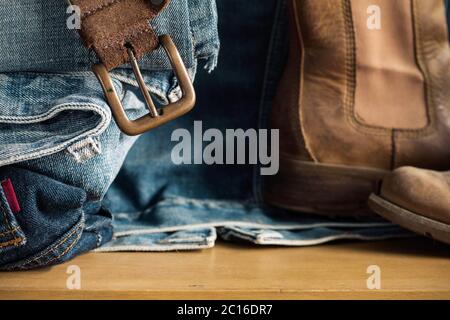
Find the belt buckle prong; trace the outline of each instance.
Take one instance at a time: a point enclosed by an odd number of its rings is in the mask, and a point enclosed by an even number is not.
[[[159,36],[159,41],[166,53],[176,76],[182,93],[182,97],[178,101],[165,106],[162,113],[157,110],[153,101],[147,88],[132,48],[128,48],[128,54],[130,58],[130,62],[138,84],[145,100],[149,113],[136,120],[130,120],[125,112],[108,71],[105,66],[101,63],[93,65],[92,70],[97,77],[103,89],[107,101],[111,109],[114,118],[121,131],[128,135],[132,136],[139,135],[160,126],[185,114],[194,108],[196,99],[195,92],[190,77],[175,45],[170,36],[166,35]]]

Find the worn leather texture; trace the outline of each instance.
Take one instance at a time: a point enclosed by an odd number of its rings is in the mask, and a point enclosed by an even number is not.
[[[394,130],[394,136],[395,148],[396,152],[394,165],[398,167],[407,165],[444,171],[450,169],[450,49],[448,39],[448,29],[446,21],[445,10],[443,1],[437,0],[426,1],[414,0],[414,7],[417,57],[426,81],[427,102],[430,125],[422,130],[414,131],[408,131]]]
[[[450,224],[450,172],[441,173],[435,171],[419,169],[412,167],[404,167],[394,171],[384,179],[381,190],[381,196],[385,199],[401,207],[417,214],[443,223]]]
[[[158,47],[158,39],[149,22],[152,19],[167,5],[169,0],[70,0],[72,4],[80,7],[81,13],[81,27],[80,34],[83,40],[85,46],[94,50],[100,60],[109,71],[129,61],[128,50],[130,46],[138,60],[145,54],[154,50]]]
[[[289,52],[287,66],[280,81],[274,102],[274,107],[272,110],[270,118],[271,126],[280,130],[280,151],[294,155],[301,160],[311,161],[312,159],[306,148],[305,142],[303,138],[300,116],[300,112],[299,105],[301,89],[301,79],[302,51],[300,48],[300,40],[296,31],[293,27],[296,23],[296,18],[291,8],[289,12],[289,23],[291,27],[289,37]],[[290,1],[291,7],[294,4]]]
[[[362,121],[355,107],[358,69],[357,64],[358,48],[356,44],[356,31],[353,17],[352,4],[355,0],[331,0],[327,1],[305,0],[291,0],[290,4],[291,28],[292,37],[290,55],[284,76],[281,82],[272,117],[272,126],[281,130],[281,152],[302,160],[310,159],[318,163],[366,167],[389,170],[400,166],[409,165],[432,169],[450,169],[450,53],[444,4],[442,0],[403,0],[411,5],[411,25],[414,30],[414,54],[425,85],[425,106],[427,122],[424,114],[417,113],[418,119],[412,119],[407,99],[400,99],[404,104],[396,108],[395,116],[403,119],[385,121],[400,124],[387,126],[377,118],[378,126]],[[408,92],[400,92],[404,96],[408,96]],[[395,70],[395,66],[388,66]]]

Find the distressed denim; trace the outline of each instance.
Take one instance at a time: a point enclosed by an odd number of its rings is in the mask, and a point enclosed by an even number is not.
[[[176,41],[181,53],[185,42],[189,44],[183,57],[195,81],[198,100],[195,110],[187,115],[137,138],[124,136],[116,126],[97,80],[91,73],[82,70],[88,66],[86,60],[79,70],[47,70],[29,70],[35,65],[16,65],[0,76],[0,181],[10,178],[22,210],[14,212],[6,190],[0,189],[0,265],[3,270],[29,269],[64,262],[86,251],[159,251],[203,249],[213,247],[217,239],[263,245],[296,246],[315,245],[338,239],[372,240],[410,236],[408,232],[383,220],[356,221],[348,219],[336,220],[299,214],[266,206],[262,200],[260,169],[254,165],[175,165],[171,160],[171,151],[176,143],[170,140],[174,129],[184,128],[193,133],[194,121],[201,121],[204,128],[230,129],[266,128],[275,91],[287,54],[287,24],[285,13],[286,0],[268,0],[249,3],[238,0],[218,0],[216,12],[214,1],[189,0],[189,19],[176,22],[172,18],[180,16],[168,10],[166,19],[160,17],[153,22],[158,32],[174,36],[181,27],[190,29],[189,37]],[[177,85],[162,61],[149,55],[145,74],[151,91],[163,104],[177,99]],[[125,67],[114,72],[114,84],[130,117],[137,117],[145,113],[145,105],[128,71]],[[206,69],[210,71],[217,65],[215,73],[196,72],[198,60],[204,60]],[[179,9],[178,4],[187,2],[174,0],[171,5]],[[3,69],[14,62],[8,61],[0,64]],[[22,3],[32,5],[32,1],[14,1]],[[220,31],[217,35],[217,11]],[[220,57],[218,34],[221,41]],[[56,55],[52,61],[59,61]]]
[[[10,0],[0,3],[0,42],[2,53],[0,57],[0,72],[34,71],[38,72],[87,71],[96,59],[95,55],[83,46],[76,31],[68,29],[66,21],[70,16],[66,11],[68,6],[65,0]],[[206,59],[208,67],[212,69],[217,59],[218,42],[215,4],[215,0],[172,0],[164,11],[151,22],[156,34],[170,34],[174,41],[187,68],[193,68],[197,64],[196,59],[200,56]],[[140,66],[147,70],[170,70],[170,66],[163,49],[159,49],[149,54],[140,61]],[[197,50],[191,50],[195,46]]]
[[[16,213],[11,206],[11,191],[0,186],[0,267],[5,270],[29,269],[59,263],[107,243],[113,237],[112,214],[101,204],[104,196],[120,169],[125,157],[137,138],[123,135],[114,122],[98,81],[89,70],[92,58],[82,46],[75,30],[67,30],[64,1],[42,1],[14,0],[0,5],[1,32],[0,37],[0,123],[0,182],[10,181],[21,209]],[[200,61],[209,72],[215,68],[219,47],[215,1],[174,0],[152,24],[159,34],[170,33],[193,79]],[[166,56],[159,50],[140,61],[148,88],[161,105],[178,99],[180,91]],[[144,115],[146,109],[128,66],[111,73],[115,87],[129,117],[134,118]]]

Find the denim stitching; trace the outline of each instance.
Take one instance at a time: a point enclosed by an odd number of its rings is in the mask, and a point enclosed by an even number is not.
[[[94,252],[102,253],[113,252],[160,252],[179,251],[183,251],[214,248],[215,241],[211,241],[208,239],[205,244],[197,245],[170,245],[172,246],[156,245],[149,246],[141,245],[127,245],[119,246],[107,247],[99,248],[92,251]]]
[[[47,112],[43,114],[35,116],[26,117],[20,116],[0,116],[0,121],[13,121],[12,124],[20,124],[24,123],[27,124],[40,122],[45,121],[51,119],[56,115],[63,111],[72,110],[70,107],[78,107],[75,111],[82,110],[88,110],[97,111],[101,110],[101,112],[106,113],[102,108],[95,105],[87,105],[79,103],[69,103],[65,104],[59,105],[51,109]]]
[[[57,256],[52,258],[40,266],[45,266],[49,265],[54,261],[60,258],[66,254],[68,252],[77,244],[79,239],[81,238],[82,232],[80,232],[77,236],[64,251]],[[21,269],[25,268],[40,259],[42,256],[38,259],[34,259],[19,265],[15,265],[8,268],[9,270],[16,269]],[[58,246],[51,248],[50,252],[52,252],[60,246],[63,244],[61,242]],[[75,231],[79,231],[77,230],[83,227],[82,226],[78,226]],[[68,241],[66,239],[64,242]],[[70,234],[73,235],[73,233]]]
[[[13,228],[15,229],[9,230],[5,232],[0,233],[0,237],[14,232],[18,230],[20,228],[18,227]]]
[[[59,259],[70,251],[78,242],[82,235],[82,232],[80,232],[77,236],[64,251],[57,256],[47,261],[46,261],[45,265],[49,265],[50,264],[54,261]],[[78,229],[82,229],[82,226],[81,226],[77,228],[77,230],[78,232]],[[56,249],[55,247],[54,249]],[[53,253],[53,250],[52,251]]]
[[[24,238],[20,237],[21,238],[15,238],[9,241],[5,242],[1,242],[0,244],[0,248],[8,247],[13,246],[11,245],[17,246],[22,242],[24,241]]]
[[[84,218],[82,217],[80,222],[78,222],[78,226],[75,226],[73,231],[66,236],[56,244],[45,250],[41,254],[22,263],[21,264],[12,266],[11,268],[21,268],[34,262],[49,254],[51,252],[53,252],[60,247],[72,236],[78,231],[83,228],[84,222]],[[64,252],[57,257],[50,260],[48,263],[56,259],[57,259],[67,252],[67,250],[64,251]],[[81,232],[80,235],[73,242],[77,242],[81,236]],[[74,243],[70,244],[69,248],[73,247]]]
[[[150,246],[140,245],[123,245],[107,247],[101,247],[92,251],[94,252],[98,252],[102,253],[107,252],[132,251],[143,252],[141,251],[162,252],[175,251],[184,250],[188,250],[205,249],[214,247],[215,242],[217,239],[217,230],[213,227],[210,234],[204,239],[204,243],[200,244],[174,244],[169,246],[163,245],[154,245]]]
[[[29,264],[33,262],[42,258],[42,257],[47,255],[48,253],[53,252],[58,248],[64,244],[70,237],[80,229],[80,226],[76,226],[72,232],[71,232],[59,242],[56,244],[52,246],[36,257],[31,259],[20,265],[19,266],[19,267],[24,265]]]
[[[12,157],[7,160],[0,161],[0,166],[9,164],[14,163],[18,161],[24,161],[46,156],[60,151],[65,149],[75,141],[80,140],[87,136],[95,136],[100,134],[104,132],[107,128],[107,124],[111,119],[111,115],[105,111],[101,107],[94,105],[87,105],[79,104],[73,103],[75,104],[64,104],[56,107],[55,110],[72,110],[66,107],[79,107],[75,110],[87,110],[96,111],[101,114],[102,120],[97,127],[63,143],[52,148],[42,151],[36,152],[26,155],[20,155]],[[0,117],[0,123],[5,119],[14,121],[19,119],[12,117]],[[22,122],[26,123],[26,120]],[[52,117],[45,119],[46,120]]]
[[[340,228],[353,228],[357,227],[364,228],[368,228],[389,227],[394,225],[388,222],[372,223],[314,223],[290,225],[278,225],[255,223],[236,221],[218,221],[218,222],[194,224],[160,228],[148,228],[116,232],[113,237],[116,238],[133,235],[153,234],[167,232],[174,232],[186,230],[193,230],[208,227],[237,227],[276,230],[287,230],[292,231],[309,229],[314,228],[326,227],[331,228],[335,227]]]
[[[393,237],[392,235],[368,236],[348,233],[323,237],[315,239],[305,240],[292,240],[284,239],[272,240],[264,238],[260,238],[256,239],[232,230],[223,236],[233,236],[239,239],[244,239],[256,244],[265,245],[277,245],[290,246],[294,245],[299,246],[306,246],[317,245],[333,241],[340,240],[354,240],[369,241],[382,240],[389,239]],[[411,237],[411,234],[405,234],[401,235],[394,235],[398,238],[402,238]]]
[[[77,163],[83,163],[102,153],[101,145],[99,140],[94,137],[89,137],[77,142],[72,145],[68,147],[66,151],[74,158]]]
[[[79,234],[62,253],[55,257],[54,257],[47,261],[41,266],[47,265],[63,256],[64,255],[73,248],[78,241],[81,237],[82,233],[79,233]],[[19,265],[10,267],[9,269],[21,269],[30,265],[42,258],[44,256],[43,254],[38,257]],[[58,248],[63,244],[70,238],[68,237],[62,242],[46,251],[45,257],[50,252],[54,252],[54,250]],[[79,226],[69,235],[71,236],[77,231],[82,228]]]
[[[27,76],[31,75],[38,76],[49,77],[49,75],[57,77],[66,78],[69,80],[72,78],[82,78],[87,79],[96,77],[91,73],[93,72],[89,71],[77,71],[62,73],[58,72],[52,73],[35,71],[19,72],[6,72],[2,74],[6,75],[11,74],[14,76],[18,75]],[[118,84],[118,94],[122,96],[124,95],[122,86]],[[136,81],[135,87],[139,87],[139,86]],[[111,76],[115,75],[113,74],[115,73],[111,72]],[[122,81],[119,79],[115,79],[120,81]],[[127,79],[129,78],[124,77]]]

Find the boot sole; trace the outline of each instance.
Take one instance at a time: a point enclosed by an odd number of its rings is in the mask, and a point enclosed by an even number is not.
[[[370,194],[377,191],[381,180],[389,171],[368,168],[319,164],[283,157],[280,160],[280,170],[278,174],[267,178],[263,192],[265,201],[272,205],[286,209],[306,213],[310,213],[330,217],[363,217],[374,216],[373,212],[368,208],[367,201]]]
[[[416,213],[403,208],[375,194],[372,194],[369,199],[369,207],[375,212],[386,219],[411,231],[445,243],[450,244],[450,225],[422,216]]]

